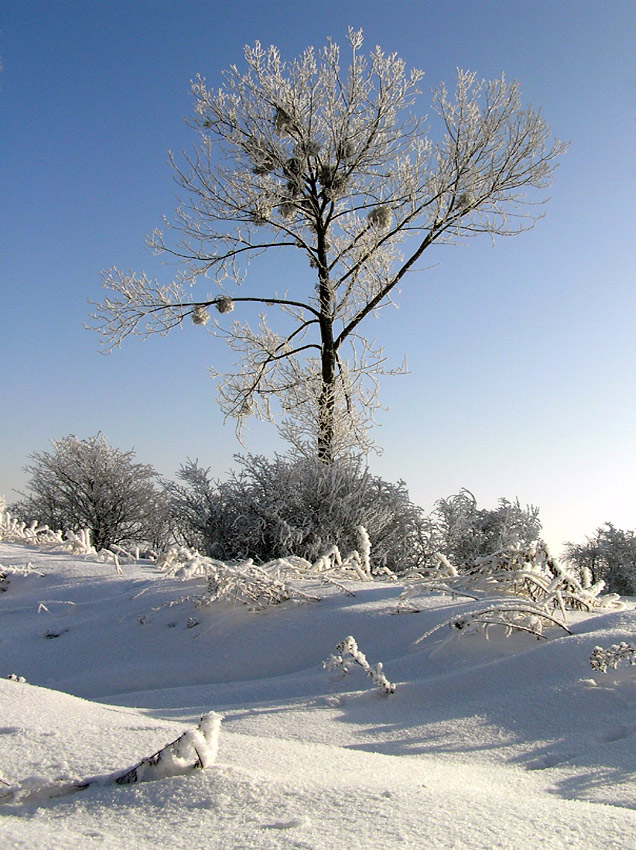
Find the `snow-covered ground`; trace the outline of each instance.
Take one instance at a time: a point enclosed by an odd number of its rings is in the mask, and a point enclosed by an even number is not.
[[[12,574],[0,600],[0,790],[13,786],[15,797],[0,807],[0,847],[45,850],[144,848],[346,850],[385,848],[448,848],[500,850],[636,848],[636,671],[627,667],[606,674],[594,673],[587,662],[594,647],[632,640],[636,632],[636,611],[630,602],[624,610],[572,615],[570,637],[556,630],[540,641],[529,634],[484,637],[441,630],[416,644],[417,637],[475,603],[435,595],[419,601],[425,609],[418,614],[394,614],[401,587],[387,583],[350,583],[354,597],[331,587],[310,586],[320,602],[278,606],[260,614],[218,603],[202,609],[183,598],[200,591],[202,583],[167,578],[150,564],[129,565],[117,576],[113,565],[20,545],[0,544],[0,567],[33,567],[29,574]],[[201,715],[213,709],[223,714],[218,761],[210,768],[153,782],[124,785],[98,783],[79,793],[50,799],[46,792],[62,777],[75,780],[125,770],[196,725]],[[397,692],[383,695],[359,667],[342,677],[321,666],[345,636],[353,635],[371,663],[381,661]],[[27,682],[7,679],[14,672]]]

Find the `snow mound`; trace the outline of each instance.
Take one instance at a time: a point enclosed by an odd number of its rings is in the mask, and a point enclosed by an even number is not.
[[[463,635],[442,628],[417,644],[417,638],[475,604],[435,594],[418,601],[419,613],[395,615],[402,585],[356,582],[352,596],[333,588],[305,587],[322,598],[317,604],[285,607],[254,613],[217,602],[199,610],[184,598],[184,584],[161,575],[152,565],[123,565],[122,574],[92,560],[0,544],[0,565],[31,565],[43,576],[10,586],[0,597],[0,790],[18,786],[24,794],[0,808],[0,847],[36,850],[174,846],[175,836],[183,847],[327,850],[412,847],[525,850],[536,845],[548,850],[631,847],[636,823],[636,672],[625,666],[604,674],[588,666],[593,647],[628,642],[636,629],[636,612],[631,602],[623,611],[575,612],[570,622],[571,636],[555,630],[540,641],[530,634]],[[201,755],[203,768],[149,782],[122,784],[95,782],[78,793],[66,793],[77,779],[119,776],[131,765],[181,739]],[[346,676],[322,667],[346,634],[354,637],[360,650],[397,685],[394,693],[381,692],[357,664]],[[211,749],[196,735],[197,723],[210,712],[203,728]],[[219,712],[225,717],[219,738],[216,734]],[[51,787],[65,796],[50,798]]]

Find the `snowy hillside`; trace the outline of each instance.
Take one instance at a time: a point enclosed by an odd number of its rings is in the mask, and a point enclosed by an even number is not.
[[[636,630],[635,608],[569,613],[570,636],[554,628],[543,641],[529,634],[465,634],[445,628],[416,643],[427,631],[476,604],[439,595],[418,598],[419,613],[394,614],[402,587],[393,583],[350,582],[348,594],[333,586],[301,585],[320,601],[279,606],[257,613],[220,603],[198,608],[189,597],[201,592],[202,582],[169,579],[151,564],[124,565],[120,576],[111,564],[16,544],[0,544],[0,568],[11,568],[0,592],[0,780],[0,847],[36,850],[151,848],[297,848],[319,850],[386,848],[459,848],[491,850],[636,848],[636,672],[627,666],[602,674],[591,670],[588,661],[594,647],[633,640]],[[73,794],[50,799],[50,788],[126,770],[193,727],[211,709],[223,714],[218,761],[209,768],[155,781],[127,785],[99,782]],[[371,664],[381,661],[397,692],[384,695],[357,665],[348,675],[323,669],[323,663],[347,635],[353,635]]]

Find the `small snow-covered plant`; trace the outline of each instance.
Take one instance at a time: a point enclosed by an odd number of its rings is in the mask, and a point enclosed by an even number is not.
[[[91,534],[87,527],[76,532],[69,529],[65,532],[61,530],[54,531],[47,525],[42,525],[36,520],[28,524],[13,517],[9,512],[2,510],[3,503],[0,499],[0,541],[24,543],[33,546],[39,546],[69,552],[76,555],[94,557],[99,561],[113,563],[117,572],[121,574],[121,562],[130,563],[140,560],[140,545],[132,545],[127,549],[115,543],[108,548],[97,549],[91,542]],[[2,588],[2,579],[0,575],[0,591]]]
[[[607,672],[608,668],[616,669],[621,661],[625,661],[630,665],[636,665],[636,645],[623,642],[613,645],[607,649],[597,646],[594,649],[590,658],[590,664],[593,669],[603,673]]]
[[[47,525],[42,525],[37,521],[33,521],[28,524],[5,510],[0,510],[0,541],[23,543],[30,545],[55,545],[63,541],[62,531],[54,531]]]
[[[591,585],[567,570],[551,557],[545,544],[540,542],[529,546],[514,546],[477,559],[469,571],[461,573],[443,555],[437,555],[437,566],[427,574],[417,578],[405,588],[398,602],[397,613],[419,612],[415,597],[423,591],[446,593],[454,597],[466,597],[480,602],[480,607],[436,627],[421,637],[420,641],[445,625],[465,634],[471,634],[480,631],[487,635],[492,626],[502,626],[507,636],[514,631],[528,632],[538,637],[544,637],[544,628],[556,625],[567,632],[567,611],[573,609],[590,611],[598,607],[621,607],[622,603],[615,594],[601,596],[602,582]]]
[[[349,672],[354,663],[359,665],[381,691],[387,695],[395,692],[396,686],[387,679],[383,671],[383,664],[379,661],[374,667],[369,664],[364,653],[361,652],[353,636],[348,636],[336,646],[336,654],[331,654],[327,660],[323,662],[323,667],[328,670],[341,670],[345,675]]]
[[[12,577],[22,577],[34,575],[36,576],[43,577],[42,573],[34,569],[30,563],[25,566],[14,566],[8,565],[4,566],[0,566],[0,592],[6,592],[10,585]]]
[[[371,576],[371,563],[370,559],[371,549],[371,544],[369,536],[364,526],[360,525],[358,528],[358,532],[360,539],[360,555],[362,567],[369,577]]]
[[[257,565],[250,559],[229,563],[205,556],[197,551],[181,546],[175,546],[158,556],[157,566],[170,576],[183,580],[205,579],[207,587],[205,592],[189,599],[199,607],[223,600],[247,605],[254,612],[286,601],[297,602],[318,601],[318,597],[311,596],[298,588],[294,582],[298,580],[311,580],[337,587],[344,592],[354,595],[343,583],[353,581],[373,581],[370,565],[370,542],[364,526],[358,526],[359,550],[354,550],[343,558],[337,545],[330,546],[313,564],[302,557],[291,555],[285,558],[277,558],[262,565]],[[394,581],[396,577],[387,567],[377,572]]]
[[[366,529],[362,526],[358,526],[357,530],[359,537],[359,549],[354,549],[343,559],[337,545],[333,544],[327,549],[305,573],[304,577],[324,576],[329,573],[344,579],[353,578],[365,581],[373,581],[370,558],[371,544]],[[376,570],[376,574],[383,574],[390,578],[395,579],[395,574],[386,567]]]

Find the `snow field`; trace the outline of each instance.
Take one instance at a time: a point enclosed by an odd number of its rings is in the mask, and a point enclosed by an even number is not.
[[[150,565],[125,566],[118,577],[111,565],[0,543],[0,566],[31,566],[44,575],[11,576],[0,607],[0,779],[33,792],[61,778],[80,779],[126,769],[196,725],[202,713],[213,710],[223,713],[218,761],[206,770],[135,785],[92,787],[71,796],[0,806],[0,847],[57,850],[84,848],[295,848],[325,850],[413,847],[500,850],[636,847],[636,673],[625,667],[604,675],[592,672],[587,661],[593,647],[630,639],[636,629],[636,613],[631,605],[624,611],[572,616],[573,635],[538,641],[530,635],[456,636],[444,630],[416,645],[419,635],[469,604],[431,595],[420,614],[393,615],[400,588],[390,584],[351,584],[355,598],[322,587],[320,603],[280,607],[258,615],[226,606],[195,608],[192,602],[169,603],[193,593],[198,583],[166,580]],[[359,668],[344,677],[322,670],[322,661],[351,633],[372,665],[380,660],[397,693],[383,696]],[[6,679],[11,672],[27,678],[26,684]]]

